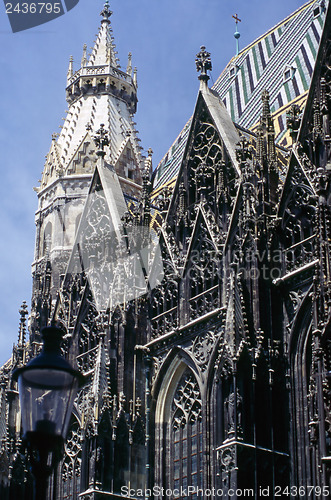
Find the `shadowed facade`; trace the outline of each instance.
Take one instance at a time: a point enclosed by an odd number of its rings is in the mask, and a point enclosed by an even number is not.
[[[89,58],[84,47],[81,68],[75,73],[70,61],[67,86],[68,116],[59,138],[54,136],[38,193],[37,229],[29,333],[27,342],[27,305],[22,305],[18,343],[14,347],[12,359],[1,368],[0,429],[0,494],[3,499],[32,498],[31,481],[22,443],[17,388],[11,378],[12,369],[24,363],[40,350],[40,329],[52,320],[66,329],[62,352],[87,376],[87,382],[77,396],[63,458],[49,484],[49,499],[92,499],[152,496],[153,487],[164,488],[164,498],[193,498],[201,488],[201,498],[208,498],[210,489],[216,498],[237,498],[246,489],[252,498],[260,498],[263,489],[271,499],[304,488],[306,497],[319,498],[318,488],[329,488],[331,455],[330,318],[331,308],[330,211],[331,141],[330,136],[331,89],[331,15],[327,2],[308,2],[289,18],[242,51],[232,61],[211,89],[208,85],[212,59],[204,46],[195,57],[200,86],[192,117],[169,152],[153,172],[151,148],[146,158],[142,157],[132,117],[136,107],[137,74],[129,57],[126,73],[118,68],[111,31],[109,5],[104,6],[99,34]],[[296,61],[296,67],[282,64],[289,59]]]

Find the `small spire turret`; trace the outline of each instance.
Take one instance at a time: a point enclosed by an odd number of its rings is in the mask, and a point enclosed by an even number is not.
[[[261,94],[262,106],[262,112],[261,121],[267,126],[268,121],[270,114],[269,96],[269,92],[265,89],[264,89]]]
[[[132,76],[132,54],[130,51],[128,54],[128,62],[126,72],[128,75]]]
[[[18,347],[24,347],[25,343],[26,329],[26,317],[28,314],[27,306],[26,301],[23,301],[23,302],[19,311],[20,317],[19,333],[18,340]]]
[[[142,173],[143,184],[141,197],[142,199],[142,225],[146,228],[148,228],[150,223],[150,199],[151,183],[150,181],[152,169],[152,157],[153,151],[150,147],[148,150],[148,156],[144,163],[144,167]],[[148,231],[144,233],[144,238],[148,238]]]
[[[87,46],[85,43],[83,46],[83,54],[81,62],[81,66],[84,67],[86,66],[87,62]]]
[[[277,157],[275,145],[275,132],[273,120],[270,108],[269,92],[265,89],[263,90],[261,95],[262,105],[262,113],[260,119],[260,123],[257,130],[257,157],[261,165],[264,179],[262,200],[264,204],[263,209],[267,214],[270,210],[270,207],[275,206],[277,199],[278,176]]]
[[[137,67],[134,68],[133,83],[136,88],[138,88],[137,77]]]
[[[145,161],[145,164],[146,176],[147,174],[150,179],[150,177],[152,173],[152,158],[153,152],[152,148],[149,148],[147,152],[148,152],[148,156]]]
[[[269,92],[265,89],[264,89],[261,96],[262,102],[262,108],[261,125],[265,130],[267,134],[267,154],[269,162],[274,163],[276,162],[275,139],[275,134],[274,125],[270,109],[270,101]]]
[[[67,80],[69,80],[73,75],[73,57],[71,54],[69,61],[69,65],[67,75]]]

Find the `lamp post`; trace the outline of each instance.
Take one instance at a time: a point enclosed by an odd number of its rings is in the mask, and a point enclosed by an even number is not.
[[[47,485],[48,477],[61,459],[64,444],[70,420],[73,405],[77,390],[84,382],[84,376],[72,367],[61,355],[60,347],[63,335],[62,330],[53,325],[42,330],[43,347],[42,352],[25,366],[16,369],[13,373],[13,379],[18,381],[18,385],[22,420],[23,439],[28,451],[32,473],[35,479],[35,500],[46,500]]]

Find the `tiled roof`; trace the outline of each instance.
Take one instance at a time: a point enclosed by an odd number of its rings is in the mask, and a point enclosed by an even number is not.
[[[325,17],[325,9],[322,2],[310,1],[265,34],[241,51],[237,56],[232,59],[217,80],[213,87],[218,93],[228,110],[233,121],[239,125],[253,130],[258,123],[261,112],[261,93],[263,89],[269,90],[271,110],[275,120],[276,142],[285,147],[290,145],[289,135],[286,129],[286,112],[291,104],[296,103],[303,107],[310,84]],[[161,186],[174,183],[183,155],[190,126],[190,119],[180,134],[158,166],[154,174],[154,190],[158,190]]]

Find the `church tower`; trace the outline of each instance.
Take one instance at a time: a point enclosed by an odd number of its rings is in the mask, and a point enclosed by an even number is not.
[[[195,60],[201,85],[190,121],[152,175],[152,150],[143,158],[132,119],[137,103],[137,80],[130,53],[126,73],[118,65],[110,22],[111,13],[107,0],[101,13],[101,26],[90,56],[84,47],[80,70],[75,72],[70,58],[66,91],[69,108],[60,135],[53,135],[38,193],[37,227],[30,329],[30,342],[26,342],[27,304],[22,303],[18,342],[11,358],[0,370],[0,498],[31,500],[32,486],[22,438],[17,386],[11,370],[26,363],[40,348],[39,331],[52,321],[60,323],[66,333],[62,347],[64,355],[86,377],[73,406],[63,456],[49,481],[47,500],[100,500],[106,498],[233,498],[317,497],[329,495],[331,484],[331,144],[330,133],[331,97],[331,9],[327,2],[310,2],[237,55],[210,89],[211,54],[202,46]],[[310,46],[311,62],[303,56]]]
[[[92,52],[88,56],[86,44],[84,44],[80,68],[74,72],[72,56],[70,59],[67,77],[66,96],[68,108],[60,134],[53,134],[50,149],[47,156],[39,187],[34,189],[38,195],[38,207],[35,218],[36,226],[36,240],[34,261],[32,265],[33,287],[31,318],[32,341],[38,341],[40,329],[47,324],[53,304],[67,265],[95,166],[97,156],[93,139],[95,132],[101,128],[109,137],[105,159],[113,165],[119,177],[120,184],[124,194],[131,196],[138,196],[141,189],[142,179],[140,169],[141,159],[141,149],[132,118],[137,108],[137,70],[132,68],[132,55],[129,53],[126,71],[120,70],[110,20],[112,14],[107,0],[101,13],[101,24]]]

